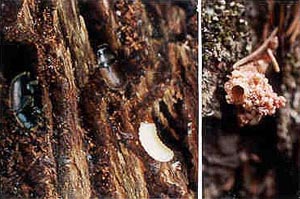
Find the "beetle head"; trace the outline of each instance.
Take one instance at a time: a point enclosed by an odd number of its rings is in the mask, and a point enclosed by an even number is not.
[[[108,46],[107,44],[103,44],[99,46],[97,53],[97,58],[98,66],[101,68],[109,68],[111,64],[113,64],[115,61],[116,60],[115,55]]]

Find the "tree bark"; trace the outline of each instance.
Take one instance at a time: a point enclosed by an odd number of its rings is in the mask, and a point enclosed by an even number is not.
[[[105,197],[118,198],[196,198],[198,163],[198,122],[197,59],[198,53],[196,1],[175,2],[169,1],[162,3],[137,0],[133,1],[122,0],[118,1],[99,0],[87,1],[83,0],[77,1],[51,0],[43,1],[29,0],[17,1],[3,0],[0,21],[1,42],[0,103],[1,110],[0,159],[1,168],[0,179],[0,196],[7,198],[97,198]],[[39,101],[36,106],[41,109],[37,128],[27,129],[18,123],[14,112],[10,106],[10,98],[11,82],[15,76],[24,71],[30,72],[38,82],[39,91],[34,94]],[[138,130],[141,122],[155,123],[161,140],[176,154],[170,162],[159,162],[151,158],[140,144]],[[117,72],[125,81],[123,87],[117,90],[109,87],[99,71],[96,53],[99,45],[107,43],[117,57]]]
[[[203,102],[202,106],[203,126],[203,157],[204,195],[205,199],[217,198],[294,198],[299,196],[299,91],[299,75],[300,17],[300,1],[245,1],[241,0],[229,1],[217,1],[202,1],[202,31],[203,53],[202,96]],[[274,116],[266,116],[256,125],[239,126],[237,116],[239,106],[230,105],[226,100],[224,85],[233,69],[233,64],[255,51],[268,37],[275,28],[279,28],[277,34],[279,45],[274,54],[280,67],[280,73],[275,73],[273,69],[267,72],[266,76],[274,91],[279,95],[283,95],[287,101],[285,107],[279,109]]]

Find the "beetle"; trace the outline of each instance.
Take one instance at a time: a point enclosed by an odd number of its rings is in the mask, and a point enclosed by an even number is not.
[[[125,78],[120,72],[120,65],[116,58],[116,56],[109,47],[108,44],[103,44],[98,47],[97,54],[97,69],[99,69],[101,75],[106,83],[108,87],[114,90],[118,90],[123,88],[126,86],[126,82]]]
[[[17,122],[23,127],[30,130],[38,126],[40,113],[42,112],[38,106],[38,100],[37,95],[39,91],[38,85],[38,81],[32,78],[29,72],[22,72],[13,78],[10,85],[10,100],[9,98],[10,109],[12,110]]]

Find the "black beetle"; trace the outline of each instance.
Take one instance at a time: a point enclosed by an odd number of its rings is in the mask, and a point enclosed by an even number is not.
[[[97,56],[97,60],[98,64],[97,68],[99,68],[100,73],[107,85],[109,87],[112,89],[117,90],[125,87],[126,83],[125,78],[120,72],[120,67],[119,63],[116,59],[116,55],[111,51],[107,44],[103,44],[98,47]]]
[[[10,89],[10,107],[13,112],[16,119],[19,124],[27,129],[33,129],[38,126],[39,116],[41,113],[40,109],[38,105],[37,93],[39,92],[38,84],[37,80],[32,79],[29,72],[23,72],[14,77],[11,82]]]

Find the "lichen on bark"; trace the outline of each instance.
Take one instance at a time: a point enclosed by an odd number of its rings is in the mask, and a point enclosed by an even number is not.
[[[223,87],[222,84],[225,80],[226,73],[231,70],[234,63],[249,53],[251,49],[250,35],[248,23],[244,16],[245,8],[242,1],[232,1],[232,2],[221,0],[215,0],[213,1],[202,1],[202,8],[201,12],[202,18],[202,44],[203,60],[204,66],[203,64],[202,98],[203,102],[202,104],[203,116],[215,116],[220,117],[221,114],[219,101],[217,99],[221,98],[216,91]]]

